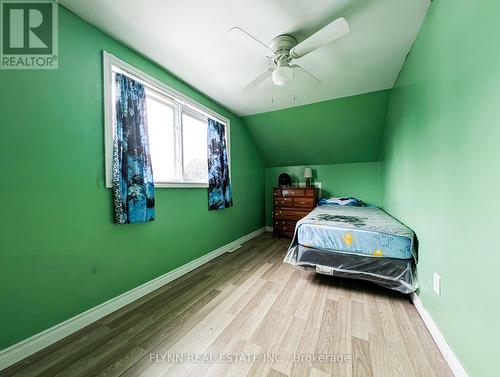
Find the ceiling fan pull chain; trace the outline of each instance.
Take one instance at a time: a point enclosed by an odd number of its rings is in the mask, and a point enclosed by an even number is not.
[[[296,86],[295,73],[295,69],[292,69],[292,77],[293,85],[292,83],[293,87],[292,94],[293,96],[292,101],[293,99],[293,104],[295,104],[296,99],[295,94]]]

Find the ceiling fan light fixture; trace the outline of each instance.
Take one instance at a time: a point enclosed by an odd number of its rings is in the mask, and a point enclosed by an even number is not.
[[[285,86],[291,83],[293,79],[293,73],[292,69],[288,66],[278,66],[272,73],[272,79],[274,84],[278,86]]]

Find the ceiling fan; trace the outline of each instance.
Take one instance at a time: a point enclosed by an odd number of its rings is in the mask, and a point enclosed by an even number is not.
[[[270,42],[268,46],[239,27],[233,27],[227,33],[230,38],[266,57],[272,59],[273,65],[245,86],[244,90],[249,90],[253,89],[266,80],[271,77],[274,84],[278,86],[284,86],[290,84],[294,79],[294,74],[297,69],[306,74],[309,78],[319,83],[322,83],[318,78],[303,68],[296,64],[292,64],[293,60],[300,58],[325,45],[329,44],[345,35],[349,32],[349,25],[343,16],[336,19],[301,42],[297,44],[296,38],[289,34],[280,35],[276,37]]]

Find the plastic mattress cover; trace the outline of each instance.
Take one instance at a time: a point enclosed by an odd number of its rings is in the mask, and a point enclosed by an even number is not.
[[[285,258],[284,262],[288,263],[298,268],[314,269],[318,273],[334,276],[344,277],[369,281],[384,287],[406,294],[413,292],[418,288],[418,283],[414,259],[379,258],[332,251],[327,251],[303,246],[296,243],[291,245]]]

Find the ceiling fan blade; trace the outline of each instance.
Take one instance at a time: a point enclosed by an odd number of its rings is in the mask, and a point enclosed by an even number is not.
[[[230,38],[244,46],[249,48],[262,55],[270,57],[274,54],[273,50],[253,36],[238,27],[234,27],[228,30],[227,34]]]
[[[274,67],[272,67],[258,76],[249,83],[242,89],[245,91],[250,91],[254,89],[267,79],[272,76],[272,71],[274,71]]]
[[[315,50],[340,38],[349,32],[350,28],[345,18],[340,17],[324,27],[293,48],[290,53],[292,58],[299,58]]]
[[[311,73],[302,67],[298,65],[294,64],[294,65],[289,66],[295,71],[297,70],[302,72],[308,77],[316,82],[320,84],[323,82]]]

